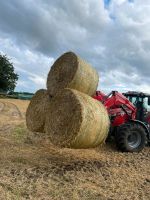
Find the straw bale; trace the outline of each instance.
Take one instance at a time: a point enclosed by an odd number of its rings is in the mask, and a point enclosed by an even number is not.
[[[46,132],[50,139],[53,144],[61,147],[82,148],[86,148],[95,147],[99,145],[104,142],[107,136],[109,129],[109,119],[107,111],[101,103],[89,96],[76,90],[70,89],[67,88],[57,94],[53,99],[50,106],[48,106],[48,110],[46,118],[45,128]]]
[[[72,88],[87,94],[91,96],[94,95],[98,85],[99,77],[98,73],[97,72],[91,65],[87,63],[73,52],[67,52],[58,58],[55,62],[51,68],[48,75],[47,82],[47,86],[49,94],[53,96],[59,91],[65,88]]]
[[[45,120],[46,113],[45,115],[45,113],[47,109],[47,105],[48,105],[51,99],[47,92],[47,90],[41,89],[37,91],[31,100],[29,105],[27,109],[26,116],[26,123],[27,127],[30,131],[37,132],[44,132]]]

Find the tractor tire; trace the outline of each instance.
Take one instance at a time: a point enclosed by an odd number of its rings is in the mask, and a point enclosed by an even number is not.
[[[116,138],[116,145],[120,151],[121,150],[123,152],[140,152],[145,146],[147,142],[147,138],[146,133],[144,129],[140,124],[134,123],[127,123],[129,124],[125,124],[120,127],[117,132],[116,135],[115,140]]]

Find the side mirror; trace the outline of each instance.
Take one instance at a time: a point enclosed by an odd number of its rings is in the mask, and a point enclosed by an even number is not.
[[[150,105],[150,97],[148,97],[148,105]]]

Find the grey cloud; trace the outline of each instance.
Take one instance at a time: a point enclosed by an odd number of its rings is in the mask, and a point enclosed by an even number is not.
[[[121,1],[113,0],[107,10],[104,8],[104,4],[102,0],[83,0],[79,1],[73,0],[57,0],[53,1],[49,0],[39,0],[35,1],[31,0],[12,0],[2,0],[0,3],[0,37],[8,38],[25,54],[28,50],[34,54],[30,57],[37,55],[35,63],[31,62],[30,58],[26,55],[17,55],[17,51],[13,53],[13,57],[22,63],[22,67],[31,72],[41,76],[48,71],[49,67],[43,67],[37,70],[36,63],[42,65],[38,60],[38,56],[41,55],[41,60],[46,64],[48,57],[55,58],[64,52],[70,50],[74,51],[80,55],[94,66],[104,78],[101,78],[101,84],[105,89],[112,88],[112,85],[119,89],[129,87],[133,88],[142,83],[147,88],[150,84],[149,75],[150,77],[150,38],[149,34],[150,30],[150,20],[149,22],[150,5],[147,0],[145,5],[142,0],[138,0],[131,4],[127,0]],[[21,64],[19,64],[18,68],[21,68]]]
[[[56,21],[52,17],[50,14],[48,18],[46,18],[46,14],[38,2],[26,1],[20,1],[14,0],[13,2],[8,0],[9,1],[1,1],[0,4],[0,28],[1,30],[6,32],[9,36],[15,38],[16,42],[20,45],[25,45],[34,50],[38,50],[44,53],[46,52],[49,53],[57,51],[58,45],[58,41],[56,33],[57,25]]]
[[[71,1],[56,1],[52,3],[46,0],[47,4],[42,1],[22,1],[14,0],[13,2],[10,0],[7,1],[1,1],[0,12],[0,25],[1,29],[11,36],[15,37],[16,41],[20,44],[24,44],[28,46],[33,49],[37,50],[48,55],[50,54],[55,55],[54,51],[55,52],[61,52],[69,48],[74,49],[79,49],[79,45],[87,42],[93,44],[92,33],[100,32],[100,30],[108,20],[107,12],[103,9],[99,9],[93,5],[99,5],[96,0],[92,1],[84,1],[86,0],[78,1],[73,0]],[[94,42],[96,39],[94,35]]]

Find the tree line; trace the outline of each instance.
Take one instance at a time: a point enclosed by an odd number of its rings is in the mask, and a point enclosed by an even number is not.
[[[7,56],[5,55],[0,54],[0,92],[13,92],[16,86],[19,76],[17,73],[15,73],[13,64]]]

